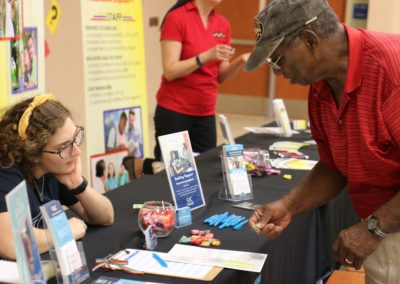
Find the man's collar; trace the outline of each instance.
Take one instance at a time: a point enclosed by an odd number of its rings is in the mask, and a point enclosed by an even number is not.
[[[344,94],[351,93],[357,89],[361,86],[362,75],[363,53],[364,42],[362,33],[359,29],[352,28],[345,24],[343,24],[345,28],[347,34],[349,49],[348,60],[348,64],[345,83]]]

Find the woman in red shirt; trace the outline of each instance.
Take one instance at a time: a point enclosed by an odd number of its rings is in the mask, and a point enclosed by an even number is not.
[[[154,152],[156,159],[160,161],[161,155],[157,137],[163,135],[181,131],[188,130],[194,152],[203,152],[216,146],[216,126],[215,121],[216,101],[219,83],[233,76],[247,60],[249,54],[244,54],[230,61],[236,50],[230,46],[231,34],[231,27],[227,20],[212,9],[223,0],[178,0],[176,4],[168,11],[161,26],[161,42],[163,71],[162,82],[157,94],[157,105],[155,115],[155,134],[157,143]]]

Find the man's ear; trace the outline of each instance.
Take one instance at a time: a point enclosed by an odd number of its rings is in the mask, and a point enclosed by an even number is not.
[[[304,42],[305,46],[309,47],[309,48],[313,49],[317,48],[320,44],[320,40],[318,36],[314,31],[308,29],[304,29],[300,34],[300,37],[303,42]]]

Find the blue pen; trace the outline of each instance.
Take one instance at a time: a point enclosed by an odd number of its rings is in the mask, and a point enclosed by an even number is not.
[[[248,223],[248,220],[245,220],[243,221],[234,227],[234,230],[239,230],[245,225]]]
[[[238,216],[234,221],[235,222],[230,223],[230,226],[234,227],[240,223],[244,220],[246,219],[246,218],[242,216]]]
[[[140,252],[138,249],[137,251],[136,251],[130,255],[125,259],[125,261],[129,261],[129,260]],[[129,254],[130,252],[127,250],[125,250],[125,253]]]
[[[163,267],[167,268],[168,266],[167,262],[162,259],[159,255],[153,252],[152,255],[155,260]]]

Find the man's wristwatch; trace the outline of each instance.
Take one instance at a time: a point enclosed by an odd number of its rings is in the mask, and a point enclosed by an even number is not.
[[[368,231],[372,232],[372,233],[381,238],[383,238],[387,236],[388,234],[383,231],[382,230],[379,225],[379,219],[375,216],[372,213],[367,219],[367,225]]]
[[[84,192],[86,189],[88,185],[88,184],[87,180],[83,177],[81,178],[83,178],[82,182],[79,186],[74,189],[69,190],[75,195],[78,195]]]

